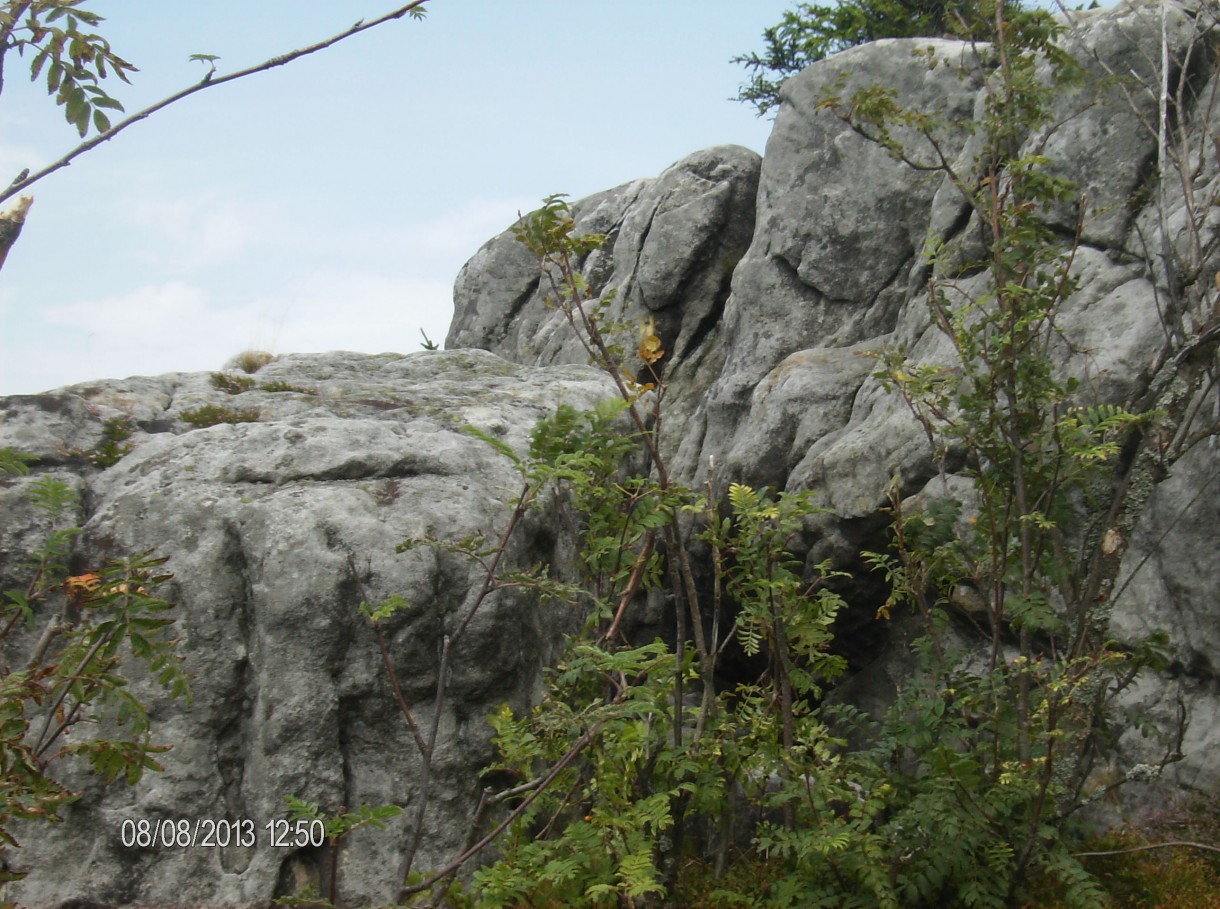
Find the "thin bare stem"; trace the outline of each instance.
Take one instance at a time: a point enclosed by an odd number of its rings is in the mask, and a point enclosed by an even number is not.
[[[1072,853],[1074,857],[1100,857],[1121,855],[1166,848],[1189,848],[1212,852],[1220,853],[1220,847],[1191,841],[1171,841],[1167,842],[1126,848],[1116,850],[1081,852]]]
[[[531,805],[597,735],[604,723],[598,722],[576,741],[518,806],[488,834],[453,859],[444,867],[417,884],[401,887],[398,894],[398,902],[403,902],[411,895],[427,890],[451,875],[495,840],[524,813]],[[620,699],[626,693],[625,688],[616,700]]]
[[[413,0],[398,9],[367,22],[361,20],[342,32],[311,45],[274,57],[254,66],[222,76],[206,75],[202,81],[174,93],[115,124],[109,129],[80,144],[57,160],[0,191],[0,203],[5,201],[41,179],[69,165],[78,157],[113,138],[128,127],[181,100],[200,91],[278,67],[325,49],[362,32],[367,31],[389,21],[399,19],[424,5],[429,0]]]

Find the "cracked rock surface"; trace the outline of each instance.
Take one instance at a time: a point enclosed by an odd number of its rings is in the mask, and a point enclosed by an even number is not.
[[[16,569],[14,554],[38,535],[40,523],[22,494],[40,474],[66,477],[83,493],[81,563],[152,548],[170,557],[171,587],[194,703],[157,706],[156,737],[173,745],[161,774],[149,774],[138,788],[102,787],[86,773],[67,781],[86,795],[64,811],[65,822],[24,836],[18,860],[31,869],[71,868],[70,874],[33,873],[20,887],[22,904],[47,907],[74,896],[116,905],[263,905],[293,879],[318,875],[319,851],[274,847],[266,822],[285,817],[289,794],[326,807],[413,803],[419,778],[419,754],[394,704],[369,623],[358,611],[361,600],[403,595],[412,607],[386,623],[403,691],[423,725],[431,721],[440,640],[468,608],[475,577],[468,562],[424,548],[396,554],[399,541],[431,534],[445,538],[502,531],[520,480],[507,459],[461,429],[470,424],[522,451],[534,424],[561,403],[589,409],[608,392],[605,378],[580,365],[527,370],[480,350],[399,355],[324,354],[284,356],[253,375],[255,388],[233,395],[215,389],[208,373],[102,382],[0,401],[0,442],[43,459],[30,476],[1,489],[6,570]],[[500,595],[479,613],[454,650],[420,863],[441,864],[463,843],[465,818],[481,790],[477,771],[492,758],[486,718],[504,702],[523,709],[532,699],[540,668],[553,657],[571,620],[522,596]],[[131,849],[120,842],[124,820],[252,818],[258,842],[254,848]],[[344,864],[344,898],[383,901],[393,895],[412,814],[406,811],[385,831],[353,840]],[[118,417],[136,425],[133,450],[104,471],[70,453],[97,444],[105,421]],[[194,428],[181,417],[203,404],[257,413],[257,421]],[[547,538],[528,528],[512,556],[527,564],[549,557]]]
[[[317,871],[317,851],[271,849],[123,850],[118,837],[123,818],[281,817],[288,793],[330,806],[411,802],[420,778],[418,757],[394,708],[359,601],[401,594],[414,604],[390,629],[407,699],[429,720],[439,642],[473,592],[469,565],[425,550],[394,553],[402,538],[430,533],[451,538],[503,528],[516,480],[508,460],[460,429],[469,424],[521,451],[534,424],[562,402],[586,408],[613,393],[608,379],[592,371],[530,256],[507,230],[478,249],[458,277],[446,353],[285,355],[253,375],[251,387],[228,395],[206,373],[108,381],[0,401],[0,443],[40,457],[33,476],[1,486],[0,580],[7,589],[44,528],[22,497],[36,474],[55,474],[81,492],[81,560],[152,547],[170,554],[184,650],[195,679],[195,705],[163,707],[155,728],[175,745],[165,771],[133,790],[100,788],[87,776],[69,782],[85,790],[62,824],[24,843],[21,861],[64,873],[31,877],[15,897],[34,907],[87,898],[104,905],[261,905]],[[975,49],[948,40],[887,41],[846,51],[789,79],[765,156],[731,145],[694,152],[665,171],[573,203],[578,228],[608,237],[579,267],[634,349],[637,323],[655,318],[669,390],[662,442],[676,477],[701,484],[714,458],[716,482],[815,491],[831,510],[810,532],[808,562],[829,558],[863,576],[860,551],[885,549],[888,498],[969,489],[967,477],[939,475],[922,430],[903,401],[874,378],[877,352],[895,344],[919,362],[953,365],[955,353],[927,310],[929,280],[956,281],[967,295],[988,290],[977,221],[952,185],[937,175],[917,176],[857,134],[821,102],[875,83],[893,88],[900,103],[941,116],[934,147],[912,138],[912,155],[942,154],[966,171],[976,152],[968,119],[980,115],[982,86],[953,72]],[[1123,761],[1157,764],[1165,745],[1139,736],[1139,721],[1188,719],[1180,761],[1169,766],[1161,786],[1204,793],[1220,787],[1220,640],[1215,553],[1220,547],[1220,458],[1215,349],[1199,316],[1167,305],[1180,292],[1162,254],[1170,250],[1209,289],[1220,266],[1215,208],[1220,102],[1182,110],[1181,132],[1199,149],[1192,197],[1175,178],[1157,185],[1155,138],[1146,128],[1156,97],[1110,80],[1099,94],[1076,88],[1056,96],[1057,132],[1025,138],[1025,152],[1044,151],[1086,197],[1052,214],[1066,251],[1080,227],[1073,269],[1080,282],[1057,318],[1056,369],[1079,382],[1081,403],[1122,403],[1167,414],[1153,445],[1126,467],[1131,493],[1122,514],[1090,516],[1113,543],[1100,603],[1113,638],[1130,643],[1163,628],[1170,640],[1167,671],[1143,675],[1125,703],[1134,720],[1116,732]],[[527,705],[572,619],[507,594],[473,623],[455,658],[420,866],[440,863],[463,838],[490,752],[486,715],[500,704]],[[1073,13],[1065,44],[1089,72],[1147,76],[1159,55],[1160,5],[1127,2],[1107,11]],[[909,666],[903,629],[874,620],[877,584],[864,581],[836,636],[854,669],[843,696],[869,708],[887,703]],[[412,820],[404,814],[389,829],[354,841],[344,860],[344,899],[383,903],[392,897]],[[1205,5],[1169,1],[1164,24],[1172,53],[1180,55],[1203,34]],[[112,419],[132,425],[134,449],[108,469],[88,463]],[[555,557],[547,514],[535,515],[513,558],[531,562]],[[1199,98],[1220,97],[1220,73],[1205,53],[1184,73]],[[203,406],[249,411],[249,421],[194,429]]]
[[[682,311],[705,314],[691,344],[667,340],[668,401],[679,416],[666,422],[671,468],[689,482],[702,483],[714,458],[717,481],[814,491],[835,514],[821,521],[808,560],[830,557],[857,571],[861,549],[883,550],[889,490],[895,479],[903,496],[921,492],[938,473],[923,431],[903,401],[874,378],[877,352],[898,345],[918,362],[953,365],[955,353],[928,313],[928,280],[955,281],[966,298],[988,292],[980,224],[951,182],[938,174],[916,173],[858,134],[824,103],[873,84],[890,88],[901,106],[938,117],[931,139],[899,134],[909,158],[926,165],[942,155],[967,179],[974,175],[984,85],[955,71],[977,50],[952,40],[886,40],[844,51],[790,78],[761,164],[749,243],[736,262],[726,297],[685,297]],[[1164,32],[1170,59],[1191,61],[1172,77],[1193,91],[1180,130],[1194,150],[1191,193],[1171,170],[1164,187],[1157,186],[1155,77],[1162,32],[1161,5],[1137,2],[1071,16],[1062,42],[1085,71],[1085,80],[1054,95],[1054,131],[1025,136],[1022,154],[1046,154],[1054,174],[1073,181],[1079,194],[1050,217],[1066,253],[1079,230],[1072,268],[1079,285],[1057,315],[1056,369],[1080,384],[1080,402],[1159,407],[1192,425],[1157,464],[1133,466],[1131,502],[1112,529],[1124,542],[1110,570],[1114,634],[1127,641],[1163,628],[1174,642],[1169,672],[1142,680],[1131,702],[1134,714],[1175,719],[1179,702],[1191,705],[1185,758],[1167,769],[1167,780],[1201,791],[1220,784],[1213,746],[1220,710],[1219,656],[1205,628],[1220,627],[1213,558],[1220,471],[1215,436],[1220,415],[1208,375],[1216,374],[1215,348],[1188,370],[1174,362],[1175,351],[1205,328],[1199,317],[1170,307],[1173,280],[1211,282],[1220,267],[1213,202],[1220,170],[1214,138],[1220,128],[1220,74],[1204,48],[1215,10],[1192,1],[1165,5]],[[524,291],[524,276],[500,291],[491,250],[508,255],[503,235],[470,260],[457,284],[455,324],[448,343],[485,347],[520,362],[552,362],[561,356],[548,339],[548,311]],[[883,668],[901,660],[890,650],[891,633],[863,606],[839,632],[859,672],[851,686],[861,702],[884,703],[897,683]],[[615,224],[621,243],[629,224],[654,221],[644,181],[575,203],[579,227],[600,232]],[[622,276],[665,272],[683,261],[651,263],[647,244],[628,268],[590,256],[584,271],[594,289],[613,285],[633,299],[615,301],[616,311],[643,316],[652,300],[647,287]],[[474,316],[496,323],[485,304],[497,294],[517,301],[511,319],[524,330],[509,341],[491,331],[470,331]],[[1130,731],[1122,740],[1129,759],[1157,763],[1165,748]],[[1194,269],[1194,277],[1167,275],[1163,251]],[[700,228],[686,239],[690,250],[708,246]],[[924,254],[933,246],[941,251],[934,264]]]

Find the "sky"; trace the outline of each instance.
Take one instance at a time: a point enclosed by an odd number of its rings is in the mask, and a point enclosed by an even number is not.
[[[179,371],[217,370],[241,350],[411,352],[427,337],[442,344],[451,317],[453,280],[477,248],[550,193],[568,193],[574,199],[661,171],[694,150],[734,142],[762,152],[772,123],[733,99],[746,71],[730,58],[762,47],[761,31],[781,19],[788,0],[430,0],[425,21],[396,20],[286,66],[200,92],[143,121],[26,190],[36,198],[23,232],[0,272],[0,395],[34,393],[77,382]],[[319,40],[402,5],[391,0],[92,0],[85,6],[106,18],[98,28],[119,55],[140,68],[129,86],[110,79],[106,88],[132,112],[200,79],[207,70],[191,54],[218,54],[218,74],[231,72]],[[42,85],[28,80],[28,59],[9,59],[0,104],[0,183],[56,159],[80,141]]]

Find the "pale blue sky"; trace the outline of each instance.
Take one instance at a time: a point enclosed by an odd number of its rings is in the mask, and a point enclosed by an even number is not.
[[[421,326],[439,344],[450,320],[452,279],[479,245],[548,193],[565,192],[577,197],[658,172],[693,150],[725,142],[762,150],[771,124],[731,99],[745,73],[730,57],[761,46],[761,30],[780,19],[788,0],[430,0],[427,20],[394,22],[288,66],[198,94],[136,126],[30,189],[36,200],[24,231],[0,274],[0,394],[28,393],[90,379],[216,369],[238,351],[418,350]],[[92,0],[115,51],[141,68],[132,85],[111,87],[131,112],[203,76],[191,53],[216,53],[224,73],[307,44],[396,7],[394,0]],[[0,109],[0,182],[55,158],[75,144],[75,134],[17,59],[9,61]]]

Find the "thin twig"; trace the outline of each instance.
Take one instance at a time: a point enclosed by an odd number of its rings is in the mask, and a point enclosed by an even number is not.
[[[399,19],[425,4],[429,0],[413,0],[404,6],[368,22],[360,21],[345,31],[309,46],[274,57],[259,64],[224,76],[208,77],[157,102],[130,116],[81,144],[60,158],[40,170],[9,186],[0,193],[0,203],[5,201],[41,179],[69,165],[79,156],[108,141],[130,126],[187,97],[203,90],[281,66],[334,45],[348,38],[392,20]]]
[[[398,894],[398,901],[403,902],[409,896],[428,889],[449,876],[496,839],[515,821],[524,814],[527,809],[597,735],[604,723],[598,722],[576,741],[563,756],[542,779],[534,790],[495,828],[479,841],[449,862],[446,866],[419,883],[401,887]]]
[[[1211,852],[1220,853],[1220,847],[1189,841],[1171,841],[1167,842],[1105,851],[1075,852],[1071,854],[1075,857],[1100,857],[1121,855],[1166,848],[1192,848]]]

